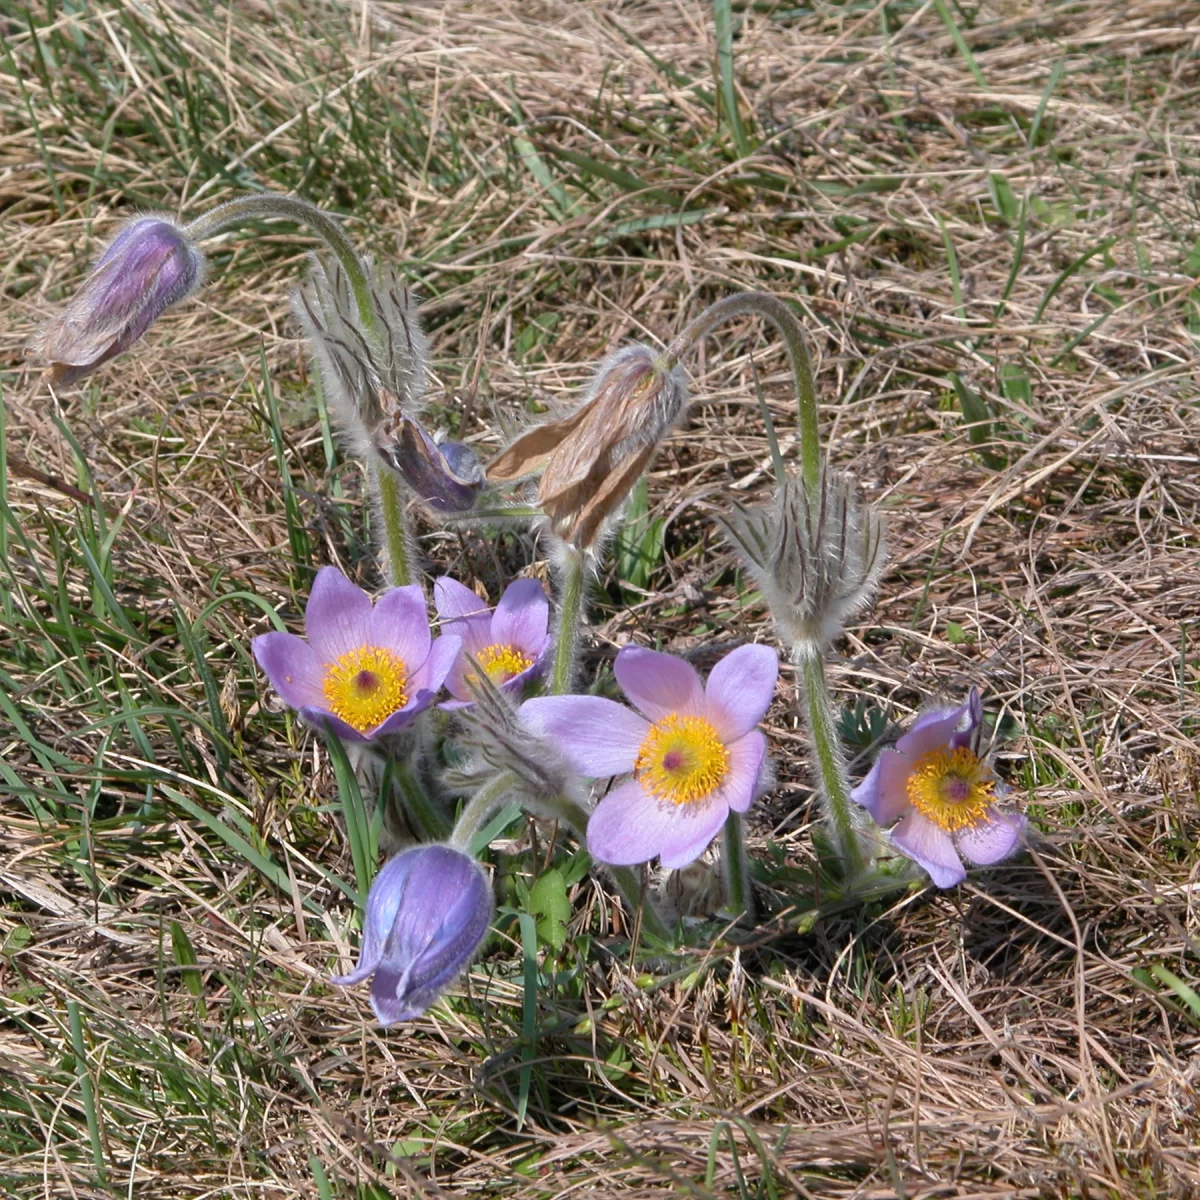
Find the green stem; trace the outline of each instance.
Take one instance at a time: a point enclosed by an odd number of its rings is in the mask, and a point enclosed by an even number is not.
[[[746,852],[741,814],[730,811],[724,825],[721,863],[727,906],[731,914],[740,915],[749,923],[753,923],[755,918],[753,891]]]
[[[364,330],[377,344],[382,342],[378,316],[365,264],[337,219],[315,205],[296,197],[270,193],[236,198],[202,215],[184,228],[183,233],[193,241],[204,240],[253,220],[280,218],[308,226],[320,235],[337,257],[349,280]]]
[[[569,693],[573,677],[579,642],[582,618],[585,572],[583,556],[579,550],[564,543],[560,549],[565,561],[559,571],[559,605],[558,622],[555,637],[555,649],[549,689],[550,693],[555,695]]]
[[[393,783],[399,790],[406,813],[425,841],[442,841],[450,834],[449,820],[431,804],[427,795],[415,777],[410,762],[396,759],[393,766]]]
[[[474,795],[461,812],[449,840],[451,846],[469,853],[475,835],[501,806],[517,781],[511,773],[505,772]]]
[[[384,463],[376,461],[369,465],[376,487],[383,534],[383,539],[388,565],[388,577],[393,587],[408,585],[412,580],[409,530],[404,509],[403,497],[399,483],[395,475]]]
[[[864,871],[865,862],[857,824],[854,818],[846,767],[838,745],[831,699],[826,678],[824,657],[816,643],[799,643],[793,650],[793,659],[801,669],[801,695],[806,723],[815,752],[821,795],[841,861],[844,877],[850,883]]]
[[[807,491],[815,499],[819,493],[821,470],[818,409],[814,381],[803,326],[787,305],[775,296],[760,291],[734,294],[716,302],[697,317],[670,343],[657,365],[662,370],[672,370],[685,352],[719,326],[735,317],[749,313],[758,315],[770,322],[783,337],[788,353],[798,398],[802,475]]]

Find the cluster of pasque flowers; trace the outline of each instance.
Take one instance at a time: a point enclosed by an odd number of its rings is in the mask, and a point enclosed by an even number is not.
[[[885,563],[885,522],[849,479],[828,470],[819,449],[815,395],[801,329],[785,304],[763,293],[736,294],[704,311],[661,353],[645,345],[626,346],[603,362],[575,411],[523,432],[484,469],[467,445],[431,437],[421,421],[427,352],[412,298],[393,273],[360,257],[332,217],[292,197],[260,196],[233,201],[185,226],[163,217],[137,217],[106,248],[81,290],[33,343],[56,384],[72,384],[131,346],[168,307],[196,291],[206,270],[199,243],[253,217],[306,221],[328,243],[330,258],[317,258],[294,303],[346,444],[368,467],[391,585],[375,600],[331,566],[317,573],[305,614],[305,636],[273,631],[253,639],[253,653],[276,693],[306,723],[369,758],[390,759],[403,774],[436,738],[458,745],[451,768],[410,772],[399,804],[420,805],[410,824],[433,840],[399,849],[374,876],[365,905],[358,967],[333,981],[347,986],[370,979],[373,1010],[384,1025],[420,1015],[477,954],[492,921],[493,897],[475,842],[495,811],[510,802],[570,826],[631,905],[646,902],[644,927],[661,938],[671,937],[628,868],[657,859],[666,871],[688,867],[720,836],[725,907],[735,916],[754,913],[740,820],[772,781],[762,721],[776,694],[780,659],[768,645],[739,645],[713,665],[706,680],[684,659],[632,645],[618,651],[612,671],[629,704],[575,689],[586,586],[629,493],[688,404],[679,360],[720,322],[748,312],[772,321],[787,343],[799,400],[801,464],[786,469],[764,409],[778,476],[773,501],[762,510],[735,510],[723,520],[728,538],[759,586],[794,665],[824,815],[835,850],[829,876],[850,896],[870,881],[905,879],[895,854],[921,866],[940,888],[962,881],[967,863],[994,864],[1018,849],[1023,819],[1001,807],[1002,788],[982,748],[983,704],[973,688],[964,704],[930,706],[854,787],[838,743],[824,657],[848,617],[868,603]],[[473,590],[446,576],[432,584],[439,636],[432,632],[425,592],[414,576],[408,500],[439,520],[527,522],[546,542],[555,576],[554,608],[537,579],[510,582],[493,611]],[[452,828],[441,828],[453,794],[465,798]]]

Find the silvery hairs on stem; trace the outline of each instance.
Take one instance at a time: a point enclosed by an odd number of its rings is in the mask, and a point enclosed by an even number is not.
[[[322,377],[331,414],[356,455],[368,460],[381,440],[392,435],[386,426],[419,414],[426,383],[427,345],[416,311],[415,300],[391,266],[366,260],[371,304],[377,329],[376,337],[365,331],[349,277],[340,263],[333,259],[312,255],[308,282],[293,295],[293,308],[307,336]]]
[[[582,783],[557,749],[521,723],[515,707],[484,671],[464,677],[474,704],[457,712],[462,727],[456,741],[470,756],[466,764],[445,772],[444,783],[455,793],[466,794],[480,790],[505,774],[512,776],[512,786],[505,798],[517,802],[536,815],[555,820],[561,816],[562,797],[578,802],[582,793]]]
[[[794,649],[803,645],[828,646],[842,631],[846,620],[870,601],[886,560],[886,534],[884,516],[861,497],[852,478],[824,467],[815,497],[796,476],[785,472],[777,485],[772,505],[750,510],[740,508],[722,519],[725,531],[763,593],[782,639]]]

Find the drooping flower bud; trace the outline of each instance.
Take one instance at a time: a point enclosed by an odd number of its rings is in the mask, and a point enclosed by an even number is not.
[[[377,1019],[385,1026],[419,1017],[470,963],[488,930],[493,912],[492,890],[478,862],[462,852],[445,845],[433,844],[410,848],[386,862],[371,885],[366,907],[358,967],[348,975],[332,978],[333,983],[348,987],[372,977],[370,1001]]]
[[[400,474],[411,491],[431,508],[444,513],[463,513],[471,510],[485,481],[483,469],[473,451],[464,444],[452,441],[436,442],[426,434],[418,422],[408,417],[401,417],[398,422],[386,422],[376,436],[376,448],[385,462]]]
[[[206,261],[200,251],[169,217],[144,215],[128,222],[99,258],[80,290],[31,342],[30,351],[48,365],[51,382],[65,387],[74,383],[135,344],[163,312],[195,291],[203,280]]]
[[[851,478],[825,469],[815,500],[797,477],[788,476],[779,484],[771,507],[739,511],[724,518],[725,529],[761,589],[783,639],[792,647],[815,644],[823,648],[841,633],[844,621],[869,601],[886,559],[885,523],[882,514],[861,499]]]
[[[595,543],[607,518],[617,510],[648,466],[656,447],[682,414],[688,398],[681,371],[660,366],[660,356],[648,346],[637,344],[619,350],[601,365],[577,411],[563,419],[544,423],[525,433],[493,460],[486,470],[489,481],[510,481],[542,471],[537,498],[556,535],[583,549]]]
[[[366,330],[349,277],[340,262],[313,257],[308,283],[293,295],[293,308],[303,327],[320,370],[330,411],[358,457],[368,457],[384,422],[419,412],[426,381],[427,348],[412,296],[391,266],[368,263],[370,303],[376,329]]]

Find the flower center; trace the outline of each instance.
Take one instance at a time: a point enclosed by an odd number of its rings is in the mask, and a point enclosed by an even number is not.
[[[914,808],[944,830],[950,832],[979,824],[985,819],[987,810],[994,800],[994,780],[988,767],[967,747],[952,749],[943,747],[926,753],[917,760],[906,782],[907,796]]]
[[[702,717],[672,714],[653,724],[638,752],[634,769],[636,778],[649,793],[661,800],[669,800],[679,806],[706,799],[724,780],[729,770],[729,753],[712,724]]]
[[[331,711],[359,733],[367,733],[407,703],[407,669],[404,661],[387,648],[363,645],[324,665],[323,690]]]
[[[503,684],[531,666],[534,660],[512,645],[497,643],[485,647],[476,654],[476,660],[493,682]]]

